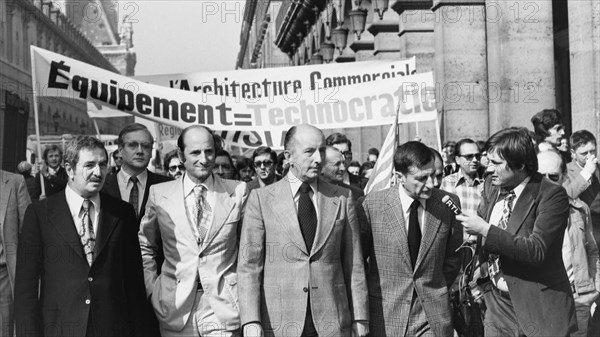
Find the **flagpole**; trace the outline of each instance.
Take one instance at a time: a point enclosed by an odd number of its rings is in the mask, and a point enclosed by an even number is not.
[[[32,76],[32,82],[33,104],[34,114],[35,128],[37,140],[37,152],[36,165],[40,168],[40,161],[42,157],[40,132],[39,123],[38,100],[38,93],[36,89],[37,84],[36,75],[36,66],[34,53],[33,46],[31,46],[30,51],[31,62]],[[40,177],[41,192],[40,199],[41,200],[46,198],[45,191],[44,176],[40,170],[38,173]]]
[[[98,124],[97,123],[96,118],[92,118],[93,123],[96,131],[97,137],[100,141],[101,139],[101,135]]]
[[[440,152],[442,150],[441,133],[440,134],[439,118],[439,114],[435,120],[436,128],[438,148]]]

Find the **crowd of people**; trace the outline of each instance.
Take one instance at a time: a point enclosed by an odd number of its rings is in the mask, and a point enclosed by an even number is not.
[[[27,161],[18,165],[20,176],[0,170],[3,220],[0,235],[0,336],[370,336],[598,336],[600,313],[595,310],[600,288],[600,175],[596,155],[596,137],[584,129],[566,137],[559,111],[545,109],[532,117],[533,131],[518,126],[500,130],[484,142],[466,138],[444,144],[441,153],[417,140],[398,145],[393,158],[394,175],[392,187],[379,191],[363,192],[380,152],[371,148],[362,164],[352,158],[352,142],[342,133],[325,134],[313,125],[294,125],[286,134],[281,154],[266,146],[255,149],[251,157],[232,156],[223,149],[223,141],[205,126],[193,125],[182,131],[175,150],[164,155],[164,175],[148,171],[154,140],[145,125],[128,124],[117,137],[118,150],[110,154],[115,165],[109,166],[109,155],[101,142],[92,136],[78,136],[65,147],[47,146],[43,154],[44,168],[33,177]]]

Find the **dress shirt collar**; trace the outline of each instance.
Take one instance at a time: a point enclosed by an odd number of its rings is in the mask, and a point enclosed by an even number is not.
[[[65,195],[66,199],[72,218],[79,217],[84,199],[68,185],[65,189]],[[92,202],[94,209],[94,214],[98,213],[100,209],[100,197],[98,193],[93,196],[93,197],[88,199]]]
[[[299,179],[290,171],[289,171],[287,175],[284,179],[286,179],[290,184],[291,189],[292,193],[292,196],[295,197],[298,192],[299,189],[303,182]],[[312,182],[308,184],[310,185],[313,195],[316,194],[317,188],[317,183],[318,179],[316,179]]]
[[[122,169],[117,173],[117,177],[121,184],[124,184],[121,186],[128,186],[128,185],[130,181],[131,175],[125,172],[126,171]],[[142,187],[145,187],[146,185],[147,180],[148,176],[148,171],[145,169],[143,172],[137,175],[137,178]]]
[[[192,180],[187,173],[184,173],[182,181],[183,181],[184,196],[188,196],[191,193],[193,193],[193,189],[197,184],[194,182]],[[199,184],[202,185],[206,188],[207,192],[213,190],[214,183],[214,179],[212,174],[203,182]]]
[[[512,190],[515,194],[515,196],[514,200],[517,201],[522,193],[525,187],[530,180],[532,178],[529,176],[527,176],[523,181]],[[516,203],[517,202],[513,202],[513,208]],[[501,200],[500,198],[499,202]]]
[[[404,187],[400,184],[399,189],[399,194],[402,207],[404,216],[410,212],[410,207],[413,202],[416,199],[414,199],[408,195]],[[426,206],[426,199],[420,198],[418,199],[423,209],[424,210]]]
[[[458,179],[456,180],[455,187],[457,187],[462,183],[463,183],[468,186],[467,180],[464,174],[463,173],[462,169],[458,169],[460,170],[457,173]],[[473,180],[473,185],[471,186],[478,186],[482,181],[483,180],[478,177],[475,177]]]

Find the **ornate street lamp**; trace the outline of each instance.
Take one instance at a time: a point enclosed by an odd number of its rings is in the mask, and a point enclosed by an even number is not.
[[[331,39],[336,48],[342,53],[342,52],[346,47],[349,29],[345,28],[339,26],[333,30],[331,34]]]
[[[323,62],[323,57],[318,53],[314,53],[311,57],[310,63],[313,64],[322,64]]]
[[[383,20],[383,17],[386,10],[388,9],[389,5],[389,0],[374,0],[373,3],[373,10],[378,13],[380,20]]]
[[[329,42],[323,42],[321,45],[321,51],[322,57],[325,62],[331,62],[333,59],[334,52],[335,46],[333,43]]]
[[[356,35],[359,41],[361,37],[361,33],[364,32],[365,28],[366,18],[368,13],[367,9],[359,8],[355,9],[353,9],[349,14],[351,20],[353,33],[354,32]]]

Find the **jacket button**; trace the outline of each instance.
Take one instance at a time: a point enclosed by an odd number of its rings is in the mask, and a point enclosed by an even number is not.
[[[304,287],[303,290],[306,294],[308,292],[308,288],[306,287]]]
[[[93,278],[92,277],[88,277],[88,279],[86,279],[90,282],[93,282]]]
[[[85,304],[90,304],[91,303],[90,299],[86,299],[85,302]]]

